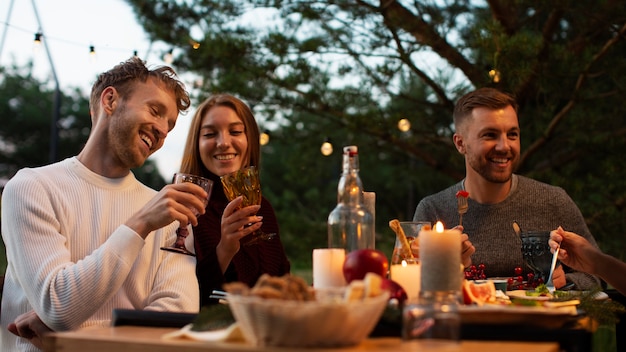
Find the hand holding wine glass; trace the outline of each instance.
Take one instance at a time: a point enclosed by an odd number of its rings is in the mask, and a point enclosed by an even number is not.
[[[206,178],[194,175],[182,173],[176,173],[173,178],[173,184],[187,182],[193,183],[203,188],[207,194],[207,198],[202,200],[205,207],[208,203],[213,185],[213,181]],[[188,224],[182,224],[182,222],[177,230],[176,229],[177,238],[174,244],[168,247],[160,247],[164,250],[193,256],[194,254],[186,249],[185,244],[185,239],[188,235]],[[191,208],[195,215],[198,215],[197,209]]]
[[[242,201],[239,208],[246,207],[252,205],[261,205],[261,193],[259,173],[257,167],[251,166],[223,176],[221,178],[221,182],[223,186],[225,195],[230,202],[239,196],[242,196]],[[247,246],[255,244],[262,240],[270,240],[276,236],[276,233],[266,234],[260,229],[250,234],[251,238],[243,244]]]

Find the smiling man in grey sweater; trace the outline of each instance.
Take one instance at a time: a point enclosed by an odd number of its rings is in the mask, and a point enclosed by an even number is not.
[[[417,206],[414,217],[415,221],[442,221],[446,229],[459,225],[459,217],[456,194],[462,189],[469,193],[469,209],[463,216],[462,230],[469,238],[463,242],[463,262],[466,267],[472,264],[485,264],[485,271],[488,277],[515,277],[515,267],[523,267],[526,273],[530,271],[523,261],[520,238],[513,229],[512,222],[517,221],[524,231],[549,231],[561,226],[566,230],[575,232],[585,237],[593,246],[597,245],[587,226],[579,209],[563,189],[512,173],[520,158],[520,130],[517,113],[517,104],[512,96],[491,88],[481,88],[465,95],[457,102],[454,112],[455,133],[453,139],[457,150],[465,157],[466,171],[465,179],[438,193],[424,198]],[[579,289],[590,289],[600,285],[600,280],[595,276],[565,268],[559,267],[553,276],[555,287],[559,288],[571,282]]]

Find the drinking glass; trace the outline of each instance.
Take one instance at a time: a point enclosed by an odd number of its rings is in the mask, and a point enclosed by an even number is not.
[[[172,183],[176,184],[179,183],[188,182],[193,183],[203,188],[207,194],[207,198],[202,200],[206,208],[207,203],[212,191],[213,181],[203,177],[184,173],[175,173],[173,179]],[[188,235],[188,224],[182,224],[182,222],[176,232],[177,237],[174,244],[168,247],[160,247],[163,250],[179,253],[194,256],[194,254],[186,249],[185,244],[185,239]],[[190,209],[198,216],[198,212],[193,208]]]
[[[549,284],[545,281],[548,279],[553,257],[548,242],[550,235],[550,231],[529,231],[520,233],[521,243],[522,241],[521,249],[524,261],[533,272],[536,278],[542,278],[544,283]]]
[[[417,302],[407,304],[403,309],[403,317],[402,336],[403,340],[421,339],[427,345],[442,345],[456,346],[460,343],[461,337],[461,321],[458,309],[460,299],[458,293],[444,292],[430,292],[426,294],[421,294]]]
[[[425,221],[404,221],[399,223],[404,233],[410,246],[417,238],[421,229],[426,225],[430,227],[432,223]],[[410,257],[409,253],[406,253],[399,239],[396,237],[395,245],[393,251],[391,258],[391,264],[401,264],[403,260]]]
[[[251,166],[220,177],[226,197],[230,202],[239,196],[242,196],[243,200],[238,208],[246,207],[252,205],[261,205],[261,194],[260,181],[258,168]],[[276,233],[266,234],[259,229],[249,235],[252,238],[242,244],[247,245],[257,244],[261,240],[270,240],[276,236]]]

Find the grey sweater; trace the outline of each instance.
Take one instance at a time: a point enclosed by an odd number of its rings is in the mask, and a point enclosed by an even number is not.
[[[518,221],[523,231],[549,231],[561,226],[566,230],[580,234],[597,247],[596,241],[591,234],[578,207],[562,188],[549,185],[523,176],[513,175],[513,185],[510,193],[504,201],[496,204],[480,204],[473,200],[470,195],[468,200],[469,208],[463,219],[464,232],[468,234],[470,240],[477,250],[472,257],[472,263],[477,265],[481,263],[485,264],[485,274],[489,277],[514,277],[514,269],[519,266],[524,269],[524,278],[530,270],[524,263],[521,250],[521,240],[515,233],[512,226],[513,221]],[[428,196],[421,200],[416,209],[413,220],[418,221],[442,222],[446,228],[451,228],[459,224],[456,193],[464,187],[462,181],[438,193]],[[579,272],[574,272],[569,268],[565,268],[567,280],[574,283],[577,289],[590,289],[600,285],[600,280],[594,276]]]

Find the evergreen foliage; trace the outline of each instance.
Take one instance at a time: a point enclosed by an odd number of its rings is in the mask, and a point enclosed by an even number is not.
[[[200,98],[219,90],[234,93],[247,101],[272,134],[270,144],[263,149],[262,175],[264,192],[276,207],[290,258],[310,262],[311,248],[326,245],[325,219],[334,205],[340,162],[340,147],[353,143],[360,147],[361,175],[366,189],[377,192],[377,230],[380,247],[388,251],[394,237],[387,224],[390,219],[411,220],[415,206],[422,197],[442,189],[464,177],[464,161],[451,144],[451,111],[457,97],[475,87],[493,86],[515,94],[519,101],[523,156],[517,172],[564,188],[578,204],[602,249],[622,259],[626,258],[626,240],[619,230],[626,226],[626,169],[623,164],[626,105],[622,102],[626,85],[626,3],[613,0],[539,1],[535,0],[445,1],[346,1],[199,0],[187,2],[128,0],[151,37],[177,47],[175,67],[203,76]],[[324,138],[332,139],[336,152],[326,159],[318,151]],[[411,131],[401,134],[395,126],[400,118],[410,119]],[[497,83],[488,72],[492,70],[500,75]],[[201,45],[193,50],[190,41]]]

